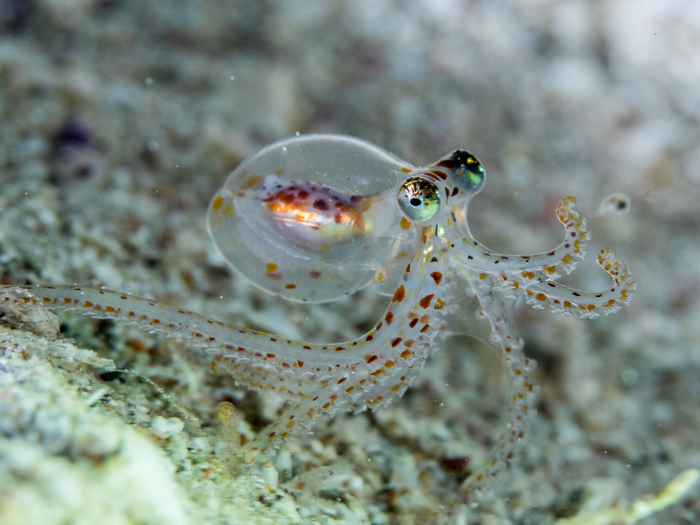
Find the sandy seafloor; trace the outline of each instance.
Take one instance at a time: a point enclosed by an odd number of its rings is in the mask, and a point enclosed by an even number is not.
[[[507,253],[533,253],[558,245],[562,232],[553,210],[561,197],[574,195],[591,231],[590,253],[610,244],[631,267],[639,286],[631,305],[608,317],[585,321],[519,306],[518,322],[528,355],[538,361],[539,408],[518,466],[499,478],[493,498],[474,508],[461,508],[457,523],[548,524],[583,512],[619,508],[646,494],[657,493],[683,470],[700,467],[700,7],[694,1],[556,1],[361,0],[347,1],[1,0],[0,5],[0,276],[3,284],[68,283],[101,286],[156,299],[235,324],[311,341],[344,341],[364,333],[379,317],[388,300],[368,290],[327,305],[294,304],[270,297],[234,275],[208,241],[204,219],[207,204],[230,170],[267,143],[301,132],[340,132],[368,139],[418,166],[465,147],[482,159],[489,176],[485,189],[470,205],[469,223],[475,236],[492,249]],[[75,345],[3,330],[4,352],[0,366],[0,524],[437,523],[451,492],[486,453],[506,414],[497,355],[470,339],[454,338],[425,367],[412,390],[376,414],[340,415],[291,443],[274,463],[280,477],[228,476],[216,406],[224,399],[235,402],[247,440],[278,415],[282,405],[273,396],[248,393],[187,358],[195,349],[130,328],[79,316],[61,316],[61,330]],[[648,525],[700,523],[697,486],[677,503],[641,522]],[[587,290],[607,287],[606,274],[589,259],[564,281]],[[599,202],[615,191],[632,199],[629,214],[597,216]],[[89,351],[149,377],[171,397],[169,401],[147,382],[128,374],[108,373]],[[300,495],[284,484],[305,471],[310,489]],[[342,473],[324,483],[318,468],[332,465]],[[177,402],[199,421],[186,423]]]

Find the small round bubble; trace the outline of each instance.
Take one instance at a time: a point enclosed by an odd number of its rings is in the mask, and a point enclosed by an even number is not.
[[[617,192],[608,196],[602,200],[599,206],[598,211],[598,216],[617,215],[627,214],[629,212],[631,204],[630,197],[623,193]]]

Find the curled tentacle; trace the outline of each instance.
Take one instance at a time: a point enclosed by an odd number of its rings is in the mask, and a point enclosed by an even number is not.
[[[589,292],[577,290],[558,283],[549,282],[541,278],[537,280],[525,282],[514,280],[510,281],[509,286],[513,289],[522,289],[526,296],[526,302],[537,309],[543,309],[547,303],[555,312],[570,316],[572,312],[578,312],[582,318],[596,318],[602,314],[607,315],[618,311],[622,304],[628,304],[636,288],[636,284],[628,267],[618,258],[614,249],[607,247],[599,251],[597,263],[613,278],[613,286],[609,289],[599,292]]]
[[[556,211],[558,220],[566,227],[565,237],[561,244],[551,251],[528,255],[507,255],[495,253],[482,244],[475,240],[465,222],[459,226],[459,235],[455,238],[464,245],[452,252],[453,261],[483,273],[498,273],[508,276],[524,272],[532,274],[531,280],[535,278],[535,272],[541,272],[549,280],[555,280],[560,276],[556,269],[560,269],[568,274],[572,272],[578,263],[577,259],[582,259],[586,256],[585,241],[589,239],[586,228],[586,220],[573,208],[577,201],[572,195],[561,200]]]

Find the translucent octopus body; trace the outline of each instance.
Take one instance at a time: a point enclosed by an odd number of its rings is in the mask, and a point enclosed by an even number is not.
[[[235,270],[265,291],[296,301],[324,302],[347,295],[373,282],[378,290],[392,297],[382,317],[369,332],[352,341],[324,344],[305,343],[228,325],[180,309],[110,291],[60,286],[35,286],[24,302],[37,302],[50,308],[79,311],[98,318],[110,318],[186,339],[203,348],[214,374],[229,374],[248,388],[282,394],[292,402],[287,412],[245,448],[263,458],[304,428],[310,428],[319,414],[380,408],[407,390],[429,356],[438,349],[438,337],[448,334],[448,313],[454,315],[465,295],[477,298],[478,316],[490,323],[491,342],[499,348],[513,386],[509,420],[489,460],[473,472],[460,489],[460,500],[469,500],[512,459],[525,433],[525,421],[531,414],[536,388],[528,376],[536,364],[525,356],[514,322],[514,303],[521,294],[534,309],[549,306],[556,312],[592,318],[614,312],[629,302],[636,286],[631,274],[609,247],[598,253],[598,264],[612,277],[613,285],[600,292],[582,292],[556,283],[562,272],[570,273],[585,255],[586,223],[574,209],[575,199],[568,196],[559,203],[556,214],[566,230],[564,241],[550,252],[527,255],[496,254],[473,239],[467,224],[467,205],[485,184],[485,172],[476,157],[460,149],[425,167],[415,168],[366,141],[338,135],[297,136],[270,145],[240,165],[213,198],[207,220],[211,238]]]

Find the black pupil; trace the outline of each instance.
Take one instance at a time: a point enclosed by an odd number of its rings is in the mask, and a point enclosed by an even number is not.
[[[410,204],[415,207],[421,205],[422,203],[421,199],[417,198],[418,197],[414,197],[409,200]]]

